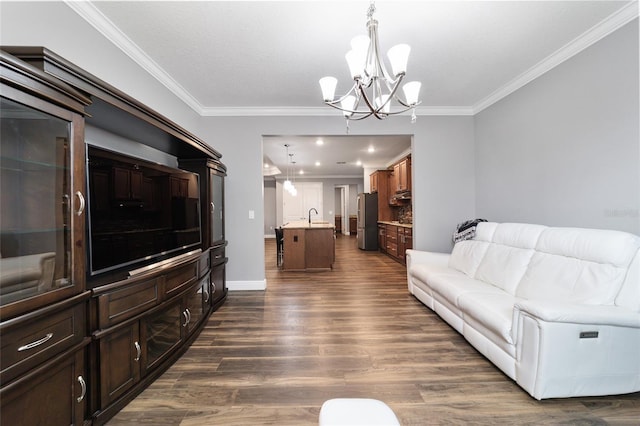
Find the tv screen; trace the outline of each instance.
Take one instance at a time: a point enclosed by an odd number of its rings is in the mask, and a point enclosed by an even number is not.
[[[95,147],[88,146],[88,195],[89,271],[91,276],[114,270],[133,269],[169,257],[199,246],[201,242],[199,186],[198,175],[193,173],[162,165]]]

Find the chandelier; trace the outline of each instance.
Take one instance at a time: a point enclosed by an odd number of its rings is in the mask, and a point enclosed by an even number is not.
[[[372,0],[367,13],[367,24],[368,36],[360,35],[352,39],[351,44],[352,49],[345,55],[354,83],[351,89],[344,95],[334,100],[337,79],[329,76],[319,79],[325,104],[342,111],[347,121],[347,127],[349,120],[360,120],[373,116],[380,119],[412,110],[411,122],[416,123],[415,107],[421,103],[418,99],[421,83],[417,81],[408,82],[403,86],[404,100],[399,97],[397,92],[405,76],[410,48],[408,44],[400,44],[393,47],[387,53],[393,74],[388,73],[379,51],[378,30],[378,23],[373,17],[375,6]],[[400,108],[394,107],[393,112],[391,106],[393,100],[398,103]]]
[[[292,160],[293,154],[289,154],[288,150],[290,146],[289,144],[285,144],[286,151],[287,157],[287,162],[286,179],[283,185],[284,189],[288,192],[289,192],[291,196],[295,197],[297,194],[297,190],[294,185],[289,178],[289,164]]]

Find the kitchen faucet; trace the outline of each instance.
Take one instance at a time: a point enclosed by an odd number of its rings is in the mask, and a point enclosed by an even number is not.
[[[310,208],[312,209],[309,209],[308,218],[308,222],[310,226],[311,224],[311,211],[315,211],[316,214],[318,214],[318,211],[314,208]]]

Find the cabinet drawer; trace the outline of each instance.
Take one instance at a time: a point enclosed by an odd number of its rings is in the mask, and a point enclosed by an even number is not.
[[[389,242],[390,239],[393,243],[397,241],[397,229],[399,229],[395,226],[387,225],[386,228],[386,237]]]
[[[104,329],[147,310],[159,303],[158,279],[155,278],[130,284],[116,290],[103,294],[98,297],[98,304],[99,328]]]
[[[168,299],[183,290],[198,279],[198,262],[196,261],[180,267],[177,267],[166,275],[164,290],[164,293]]]
[[[221,246],[216,248],[211,249],[211,266],[217,265],[225,261],[225,246]]]
[[[17,324],[8,330],[2,330],[2,339],[0,356],[2,368],[0,381],[4,384],[38,364],[82,341],[85,335],[85,303],[83,302],[72,307],[40,318],[32,322]]]
[[[387,241],[386,250],[388,254],[393,256],[397,256],[397,245],[396,243]]]

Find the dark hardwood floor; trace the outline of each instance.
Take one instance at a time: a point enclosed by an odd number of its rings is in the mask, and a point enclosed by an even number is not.
[[[199,338],[181,359],[110,421],[109,425],[317,425],[320,407],[326,399],[341,397],[368,397],[382,400],[392,408],[403,425],[457,424],[640,425],[640,393],[608,397],[574,398],[536,401],[477,352],[456,332],[407,292],[405,267],[378,253],[357,250],[354,236],[337,238],[337,260],[333,271],[306,273],[283,272],[276,269],[275,240],[265,239],[267,291],[230,292],[226,304],[213,314]]]

